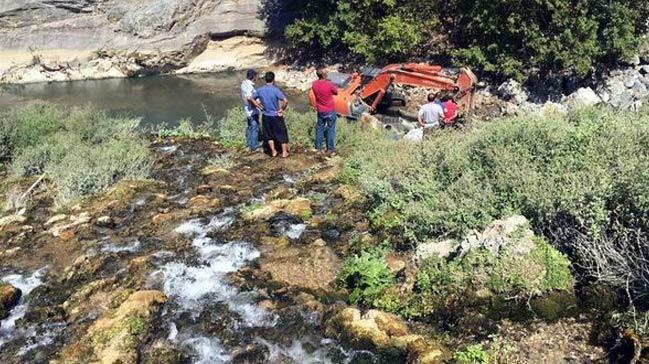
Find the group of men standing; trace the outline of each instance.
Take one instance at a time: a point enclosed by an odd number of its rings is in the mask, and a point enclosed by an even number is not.
[[[264,76],[265,85],[256,89],[255,84],[257,73],[254,69],[249,69],[241,86],[241,93],[243,105],[247,120],[247,128],[246,137],[248,149],[252,152],[263,146],[272,157],[280,156],[286,159],[289,155],[288,147],[289,141],[288,132],[284,118],[284,113],[288,106],[288,100],[282,91],[274,83],[276,75],[272,72],[267,72]],[[318,80],[314,81],[312,85],[312,90],[315,97],[313,106],[317,112],[315,139],[315,149],[324,152],[322,143],[326,143],[326,154],[330,156],[335,155],[336,122],[337,118],[333,96],[337,94],[337,86],[327,79],[327,70],[320,67],[317,71]]]
[[[286,159],[289,155],[288,147],[289,137],[284,115],[288,105],[288,101],[285,95],[275,84],[275,73],[267,72],[264,76],[265,85],[256,89],[255,84],[257,73],[254,69],[249,69],[241,86],[241,92],[243,104],[247,120],[247,129],[246,136],[248,149],[253,152],[262,146],[273,157],[280,156]],[[338,92],[336,85],[327,79],[328,73],[327,68],[321,67],[316,72],[318,79],[312,83],[311,90],[312,96],[311,100],[312,106],[317,112],[317,117],[315,125],[315,149],[329,156],[335,155],[336,124],[337,118],[334,97]],[[418,115],[418,125],[424,129],[429,129],[452,124],[458,116],[458,106],[451,95],[444,95],[440,97],[435,94],[428,94],[428,103],[421,106]],[[326,150],[322,149],[325,143]]]

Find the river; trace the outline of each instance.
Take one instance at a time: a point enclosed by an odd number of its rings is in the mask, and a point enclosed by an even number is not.
[[[137,78],[93,80],[66,82],[40,83],[20,85],[0,85],[0,108],[4,109],[36,100],[40,100],[68,106],[83,105],[91,105],[99,109],[105,110],[112,115],[126,115],[141,118],[144,126],[166,123],[173,125],[182,119],[188,118],[195,122],[204,121],[206,112],[212,117],[217,120],[224,116],[227,110],[240,104],[239,85],[245,74],[239,72],[225,72],[210,74],[176,75]],[[306,110],[306,99],[303,95],[287,94],[291,107],[301,111]]]

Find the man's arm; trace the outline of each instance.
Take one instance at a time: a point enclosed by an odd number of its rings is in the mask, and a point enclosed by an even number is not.
[[[332,95],[338,95],[338,89],[336,85],[332,82],[330,81]]]

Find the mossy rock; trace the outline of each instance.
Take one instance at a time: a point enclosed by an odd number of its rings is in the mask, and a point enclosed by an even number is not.
[[[9,284],[4,283],[0,283],[0,319],[5,319],[8,315],[10,310],[17,305],[21,298],[22,294],[21,290]]]

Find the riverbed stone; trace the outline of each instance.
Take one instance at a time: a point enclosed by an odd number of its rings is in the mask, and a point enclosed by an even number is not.
[[[17,305],[19,301],[22,294],[20,289],[9,284],[0,282],[0,319],[5,319],[11,309]]]
[[[411,333],[408,327],[398,316],[377,310],[369,310],[364,314],[356,307],[347,307],[340,311],[327,321],[326,334],[342,341],[349,342],[354,348],[372,350],[399,356],[409,357],[412,362],[420,362],[419,360],[425,358],[427,363],[438,363],[444,349],[440,346],[431,342],[420,335]]]
[[[3,227],[12,224],[18,224],[22,223],[26,221],[26,217],[18,215],[11,215],[0,218],[0,227]]]
[[[286,199],[274,200],[269,202],[265,205],[257,208],[251,211],[246,211],[243,215],[244,219],[249,220],[253,220],[268,219],[281,211],[301,217],[309,217],[312,213],[310,199],[299,197],[290,200]]]
[[[91,355],[95,359],[90,361],[106,364],[135,364],[138,359],[138,348],[149,329],[150,322],[153,316],[166,301],[166,297],[162,292],[154,290],[138,291],[131,294],[115,309],[105,313],[89,327],[85,336],[78,342],[72,344],[62,350],[61,362],[79,362],[81,358]]]
[[[333,284],[336,278],[336,274],[341,265],[341,261],[336,255],[331,248],[324,246],[289,246],[284,248],[278,247],[263,254],[260,260],[260,270],[271,275],[272,279],[291,286],[327,292],[333,288]]]

